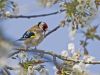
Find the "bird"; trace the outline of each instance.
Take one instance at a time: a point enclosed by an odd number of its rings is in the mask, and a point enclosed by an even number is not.
[[[20,41],[24,41],[25,48],[26,50],[31,47],[35,47],[35,50],[37,46],[43,41],[45,34],[48,29],[48,27],[47,23],[43,22],[38,22],[38,24],[34,25],[26,31],[20,39],[17,40]]]

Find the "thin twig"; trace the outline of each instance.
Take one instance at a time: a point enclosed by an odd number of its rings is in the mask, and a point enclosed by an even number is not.
[[[60,70],[60,64],[58,64],[58,63],[55,56],[53,56],[53,62],[57,69]]]
[[[15,55],[16,53],[17,55],[20,51],[20,50],[9,54],[8,57],[9,58]]]
[[[27,16],[21,15],[17,16],[13,15],[8,16],[8,18],[32,18],[43,17],[53,15],[60,13],[65,11],[66,10],[61,10],[59,11],[58,11],[46,14],[35,15],[31,15]]]
[[[45,38],[49,35],[61,27],[59,26],[56,27],[49,32],[45,35]]]
[[[84,55],[88,55],[89,53],[87,49],[85,44],[87,43],[88,39],[86,36],[83,46],[84,50]]]
[[[4,66],[9,70],[14,70],[14,68],[9,66]]]
[[[3,74],[6,75],[11,75],[11,74],[5,66],[3,69]]]

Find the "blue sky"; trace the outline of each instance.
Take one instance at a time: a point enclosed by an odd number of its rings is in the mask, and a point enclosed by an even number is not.
[[[5,31],[5,35],[13,39],[14,40],[15,40],[19,39],[26,30],[35,24],[36,24],[40,21],[45,21],[49,26],[49,30],[50,30],[58,25],[60,20],[64,19],[64,13],[61,14],[60,14],[44,17],[39,18],[25,19],[12,19],[4,20],[2,24],[3,24],[3,28]],[[42,49],[51,50],[60,54],[60,53],[62,50],[66,50],[67,49],[67,45],[70,40],[68,34],[68,29],[66,26],[65,28],[61,28],[49,36],[40,44],[38,48]],[[44,8],[40,7],[36,4],[35,0],[11,0],[17,2],[19,6],[19,16],[20,14],[25,15],[31,15],[38,14],[47,13],[55,11],[59,10],[58,9],[57,5],[56,5],[51,8]],[[97,60],[100,60],[100,41],[94,40],[96,41],[91,41],[90,39],[90,44],[88,45],[88,49],[91,55],[96,57]],[[94,73],[98,73],[96,74],[100,75],[100,65],[94,65],[90,67],[90,70]],[[79,46],[79,39],[81,39],[84,37],[80,34],[77,34],[75,38],[74,44],[75,43],[77,50]],[[100,9],[98,13],[98,14],[95,18],[91,24],[95,25],[96,24],[100,24]],[[100,26],[97,33],[100,34]]]

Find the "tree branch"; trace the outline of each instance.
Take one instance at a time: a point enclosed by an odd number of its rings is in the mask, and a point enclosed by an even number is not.
[[[45,35],[45,38],[49,35],[54,32],[61,27],[59,26],[56,27],[49,32]]]
[[[53,56],[53,62],[57,69],[61,69],[60,68],[59,64],[58,64],[55,56]]]
[[[60,13],[65,11],[66,10],[61,10],[59,11],[58,11],[46,14],[35,15],[31,15],[27,16],[21,15],[18,16],[12,15],[6,17],[10,18],[32,18],[43,17],[53,15]]]
[[[20,51],[21,50],[8,54],[8,58],[9,58],[15,55],[16,53],[17,55]]]
[[[59,58],[60,59],[64,61],[72,61],[76,63],[84,62],[82,63],[87,64],[100,64],[100,61],[92,61],[88,62],[81,60],[76,60],[69,58],[64,58],[64,57],[53,52],[51,52],[46,50],[42,50],[36,49],[38,50],[34,49],[29,50],[21,49],[15,49],[19,51],[32,52],[41,53],[52,56],[53,57]]]
[[[11,75],[11,74],[7,68],[5,66],[3,69],[3,75]]]

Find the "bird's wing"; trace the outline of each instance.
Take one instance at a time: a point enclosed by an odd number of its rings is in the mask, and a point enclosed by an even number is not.
[[[35,37],[35,33],[30,31],[26,31],[20,39],[17,39],[20,41],[25,40],[32,37],[33,39]]]

